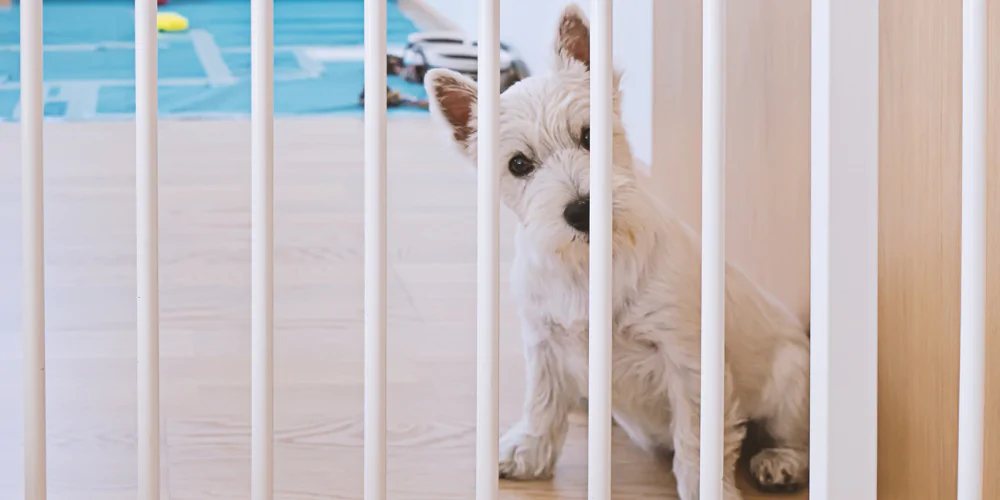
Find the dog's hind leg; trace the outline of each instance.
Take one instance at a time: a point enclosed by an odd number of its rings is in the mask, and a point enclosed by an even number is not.
[[[673,373],[669,374],[670,380],[670,396],[673,414],[673,425],[674,445],[673,468],[677,483],[680,500],[695,500],[699,499],[700,473],[700,375],[695,367],[679,378]],[[746,430],[746,419],[742,417],[738,402],[732,392],[731,374],[727,364],[725,376],[725,406],[723,438],[723,500],[741,500],[742,496],[736,485],[735,478],[735,467],[739,457],[740,449]]]
[[[773,385],[768,392],[767,414],[762,416],[762,423],[766,432],[774,440],[774,447],[761,450],[750,459],[750,472],[759,489],[768,492],[789,492],[798,490],[808,482],[809,452],[809,369],[808,351],[797,346],[789,346],[776,357]]]

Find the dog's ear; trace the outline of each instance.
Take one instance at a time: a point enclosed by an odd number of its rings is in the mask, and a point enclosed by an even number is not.
[[[585,14],[577,4],[571,3],[565,7],[560,18],[556,40],[556,54],[561,66],[566,67],[574,62],[581,63],[589,70],[590,66],[590,39],[589,22]]]
[[[440,116],[451,128],[453,139],[464,152],[468,152],[476,129],[477,91],[477,84],[469,78],[452,70],[435,68],[427,72],[424,83],[428,95],[430,108],[433,113]]]

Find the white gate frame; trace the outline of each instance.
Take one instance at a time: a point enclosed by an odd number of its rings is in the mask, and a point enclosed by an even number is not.
[[[814,500],[873,500],[877,497],[878,267],[878,141],[879,43],[878,0],[812,0],[811,181],[811,353],[810,498]]]
[[[875,500],[877,492],[878,68],[878,0],[812,0],[811,439],[811,497],[815,500]],[[986,0],[964,0],[963,92],[962,331],[959,449],[959,499],[982,499],[985,306]],[[251,499],[273,499],[273,0],[252,0],[252,406]],[[365,0],[365,383],[365,500],[386,500],[385,358],[386,354],[386,119],[385,0]],[[25,493],[27,500],[46,499],[43,196],[42,0],[21,2],[21,110],[24,289]],[[138,349],[139,496],[143,500],[159,499],[159,418],[156,29],[154,0],[136,0]],[[704,210],[703,323],[704,349],[703,412],[702,500],[721,498],[722,364],[724,360],[724,101],[724,0],[704,0]],[[612,0],[592,0],[592,196],[589,499],[610,499],[611,163]],[[498,208],[499,0],[480,0],[480,125],[478,297],[477,499],[497,499],[498,321]]]

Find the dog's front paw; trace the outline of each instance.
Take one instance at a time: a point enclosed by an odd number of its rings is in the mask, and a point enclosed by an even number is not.
[[[766,492],[791,492],[799,489],[806,484],[808,476],[808,454],[797,450],[782,448],[770,448],[761,451],[750,460],[750,471],[759,489]]]
[[[519,424],[505,434],[501,439],[499,445],[499,477],[505,479],[522,480],[545,479],[551,477],[556,461],[556,448],[551,437],[543,435],[533,435],[525,430],[525,425]]]

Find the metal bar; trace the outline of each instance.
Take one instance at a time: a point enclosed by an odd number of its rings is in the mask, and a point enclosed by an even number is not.
[[[593,23],[590,31],[591,76],[590,141],[591,147],[589,316],[588,461],[588,499],[593,500],[611,500],[612,324],[612,240],[613,218],[612,210],[613,130],[613,30],[612,26],[613,0],[592,0],[591,6]]]
[[[986,0],[963,0],[962,182],[961,283],[959,424],[957,497],[962,500],[983,499],[983,473],[985,404],[986,266],[986,169],[987,147],[986,135],[987,123],[987,18]]]
[[[24,361],[24,458],[25,490],[26,500],[44,500],[46,495],[46,422],[45,357],[43,161],[43,102],[42,0],[23,0],[20,5],[21,91],[22,226]]]
[[[365,172],[364,176],[365,202],[365,313],[364,420],[364,500],[385,500],[386,496],[386,229],[386,33],[386,0],[364,0],[365,84],[365,107],[364,112],[365,134]]]
[[[700,446],[700,500],[723,500],[723,450],[725,347],[725,219],[724,88],[724,21],[723,0],[705,0],[703,6],[702,189],[701,379]]]
[[[251,76],[252,80],[251,123],[251,264],[252,350],[251,479],[251,500],[271,500],[273,496],[274,451],[273,392],[273,298],[274,294],[273,277],[274,256],[273,205],[273,0],[251,0]]]
[[[143,500],[158,500],[160,496],[159,321],[158,269],[158,118],[157,87],[158,31],[156,21],[157,5],[151,0],[135,0],[136,176],[137,299],[137,385],[138,497]]]
[[[478,84],[477,114],[478,132],[477,251],[477,417],[476,500],[494,500],[498,499],[499,381],[499,151],[500,40],[499,0],[480,0],[479,5]]]

